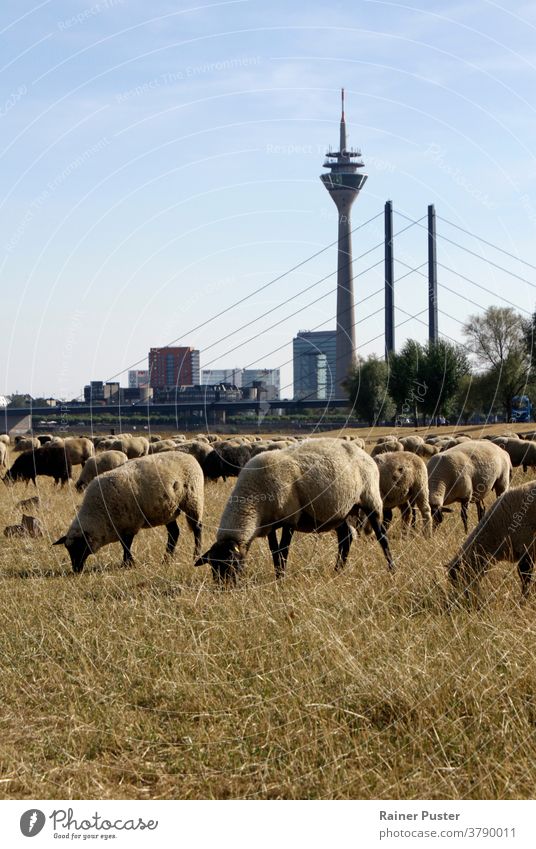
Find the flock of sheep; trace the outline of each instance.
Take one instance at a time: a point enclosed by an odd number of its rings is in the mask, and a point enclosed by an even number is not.
[[[344,566],[353,540],[361,533],[374,533],[390,570],[394,566],[387,535],[394,509],[401,510],[403,534],[416,526],[418,510],[422,518],[422,533],[428,537],[455,503],[460,504],[462,522],[467,535],[469,503],[476,503],[478,522],[448,566],[449,579],[468,594],[491,563],[498,560],[517,562],[523,598],[528,594],[535,555],[536,480],[511,489],[512,467],[536,467],[536,431],[520,437],[516,434],[482,438],[433,436],[380,437],[369,455],[360,437],[320,438],[277,437],[270,440],[243,436],[226,439],[207,434],[190,440],[181,435],[168,439],[123,435],[104,437],[59,438],[48,436],[16,439],[14,450],[20,454],[7,469],[8,435],[0,436],[0,467],[6,467],[5,484],[34,481],[38,475],[48,475],[63,486],[71,479],[73,465],[83,467],[75,488],[85,496],[67,533],[53,544],[67,547],[74,572],[81,572],[87,558],[109,543],[121,542],[124,563],[132,562],[132,541],[140,529],[163,525],[167,528],[166,555],[173,555],[179,536],[178,516],[183,513],[195,539],[195,565],[209,564],[217,581],[237,580],[254,538],[267,537],[277,578],[284,574],[293,533],[336,532],[338,545],[336,570]],[[231,476],[238,478],[224,509],[213,545],[201,555],[202,523],[206,482]],[[485,511],[485,499],[494,491],[497,500]],[[25,532],[32,518],[25,515],[21,532]],[[13,528],[6,528],[5,535],[13,535]]]

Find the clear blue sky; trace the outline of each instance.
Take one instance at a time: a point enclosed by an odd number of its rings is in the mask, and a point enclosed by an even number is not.
[[[353,210],[353,226],[382,211],[386,199],[412,220],[426,214],[427,203],[435,203],[438,214],[536,264],[536,119],[536,5],[518,0],[458,2],[354,0],[327,3],[250,0],[217,3],[92,0],[5,0],[1,5],[0,180],[1,358],[0,395],[18,390],[72,398],[89,379],[105,379],[174,338],[201,349],[201,367],[265,366],[282,368],[283,395],[291,395],[291,339],[299,329],[334,326],[334,277],[241,332],[240,327],[336,268],[335,248],[200,331],[190,332],[196,325],[336,238],[335,208],[319,179],[325,149],[338,141],[339,87],[346,86],[349,142],[361,147],[369,179]],[[438,261],[497,293],[490,295],[441,268],[440,306],[440,330],[458,340],[467,315],[503,297],[527,312],[534,310],[536,289],[440,239]],[[364,354],[383,351],[383,292],[382,265],[356,279],[356,296],[368,299],[358,309],[358,341]],[[426,308],[426,279],[413,274],[396,286],[397,323]],[[426,261],[426,232],[416,226],[396,239],[397,275]],[[536,283],[536,272],[439,222],[439,232]],[[354,235],[355,258],[383,240],[381,218]],[[426,339],[427,327],[414,318],[397,329],[397,347],[408,337]],[[382,259],[381,247],[355,263],[354,274]]]

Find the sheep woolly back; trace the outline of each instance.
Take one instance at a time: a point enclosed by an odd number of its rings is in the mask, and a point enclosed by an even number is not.
[[[119,467],[104,473],[90,483],[79,511],[67,533],[67,539],[75,538],[83,532],[90,538],[93,551],[110,542],[117,540],[119,534],[129,533],[136,534],[140,529],[167,524],[175,518],[180,509],[196,520],[202,519],[204,484],[201,468],[194,458],[178,452],[165,452],[160,454],[132,460]]]
[[[508,490],[497,499],[463,543],[461,548],[450,564],[463,561],[466,565],[483,569],[489,563],[502,560],[518,561],[526,551],[534,558],[536,533],[536,481],[531,481],[523,485]]]
[[[222,515],[217,537],[218,542],[231,539],[247,546],[255,536],[266,536],[273,523],[284,522],[293,527],[299,527],[300,518],[316,524],[316,529],[323,530],[335,527],[343,521],[355,505],[359,504],[368,512],[375,511],[381,518],[382,512],[378,467],[371,457],[353,442],[319,437],[278,451],[266,451],[252,458],[242,469]]]

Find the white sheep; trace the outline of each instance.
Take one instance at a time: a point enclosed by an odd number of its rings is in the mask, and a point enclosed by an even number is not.
[[[131,547],[135,535],[143,528],[165,525],[168,533],[166,551],[170,555],[174,552],[179,535],[178,518],[182,510],[194,535],[196,556],[200,553],[204,491],[204,478],[200,467],[193,457],[177,452],[166,452],[159,455],[135,459],[101,475],[89,484],[82,504],[66,535],[57,540],[53,545],[65,545],[69,553],[74,573],[80,573],[88,556],[108,544],[118,541],[123,545],[123,562],[128,565],[133,559]]]
[[[428,495],[428,484],[427,467],[423,460],[412,452],[403,452],[384,453],[374,458],[380,473],[380,488],[383,504],[384,525],[387,528],[392,518],[392,510],[400,507],[405,530],[412,520],[415,507],[419,509],[422,516],[425,536],[430,537],[432,530],[432,518]]]
[[[479,521],[484,513],[483,501],[493,489],[497,497],[508,489],[512,472],[511,463],[507,453],[492,443],[481,440],[474,440],[453,447],[430,458],[428,463],[429,499],[435,524],[441,522],[445,506],[457,502],[461,502],[461,515],[466,534],[468,532],[467,511],[469,502],[476,502]]]
[[[449,564],[449,577],[455,586],[462,585],[468,595],[470,586],[480,578],[491,564],[504,560],[517,563],[523,597],[527,596],[531,580],[536,552],[536,481],[533,480],[518,487],[509,489],[498,498],[463,543],[461,549]]]
[[[440,449],[437,445],[425,443],[424,444],[416,447],[412,452],[423,459],[426,460],[438,453],[439,453]]]
[[[127,462],[128,458],[123,452],[111,450],[100,453],[93,457],[90,457],[86,462],[76,484],[76,489],[80,492],[84,490],[94,478],[104,473],[120,466]]]
[[[0,434],[0,443],[2,443],[9,447],[10,444],[10,438],[8,434]]]
[[[0,442],[0,467],[7,468],[8,463],[7,462],[7,458],[8,452],[5,443]]]
[[[88,438],[82,437],[78,438],[74,437],[67,437],[61,442],[72,465],[81,465],[83,468],[87,460],[95,454],[95,449],[92,441]],[[53,440],[51,444],[58,444]]]
[[[393,564],[382,522],[382,502],[379,487],[379,472],[376,463],[354,443],[336,439],[322,438],[309,440],[293,447],[264,452],[251,459],[240,472],[236,484],[224,510],[214,545],[195,564],[211,564],[215,579],[237,577],[254,538],[267,536],[277,578],[284,574],[290,543],[294,532],[323,532],[337,530],[338,554],[336,568],[341,568],[347,558],[353,534],[346,520],[361,509],[368,519],[381,545],[390,569]],[[281,542],[277,540],[276,531],[282,527]]]

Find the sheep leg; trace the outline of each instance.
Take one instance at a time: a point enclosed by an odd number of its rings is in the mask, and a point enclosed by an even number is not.
[[[378,512],[372,511],[366,515],[377,539],[381,546],[389,568],[390,570],[394,568],[394,564],[390,550],[385,528],[383,524],[379,522]]]
[[[276,579],[283,577],[285,572],[289,549],[293,534],[293,529],[285,525],[282,530],[281,541],[278,542],[275,529],[271,529],[268,535],[268,540],[274,565]]]
[[[122,545],[123,549],[123,565],[127,566],[133,563],[133,556],[131,550],[131,546],[134,538],[134,534],[124,534],[120,541]]]
[[[194,554],[196,558],[201,554],[202,542],[202,522],[191,518],[187,517],[188,524],[194,536]]]
[[[518,563],[518,571],[521,582],[523,600],[527,597],[531,581],[533,569],[533,562],[532,558],[528,552],[525,552]]]
[[[180,534],[180,530],[176,520],[173,520],[167,524],[166,527],[168,534],[166,546],[166,555],[172,556],[175,550],[178,539]]]
[[[352,541],[352,535],[351,528],[346,521],[337,527],[338,553],[335,569],[336,571],[340,571],[344,566],[348,556]]]
[[[413,515],[414,517],[414,511],[412,507],[409,502],[406,502],[400,506],[402,522],[402,535],[406,536],[410,529],[410,527],[414,526]],[[385,516],[384,518],[384,525],[387,531],[388,527],[385,522]]]
[[[468,502],[469,501],[465,500],[461,502],[461,517],[463,524],[465,533],[468,534]]]
[[[485,509],[483,504],[482,501],[476,501],[478,521],[482,519],[485,513]]]
[[[387,508],[384,508],[383,515],[383,521],[385,529],[388,530],[389,527],[393,517],[393,513],[391,509]]]

